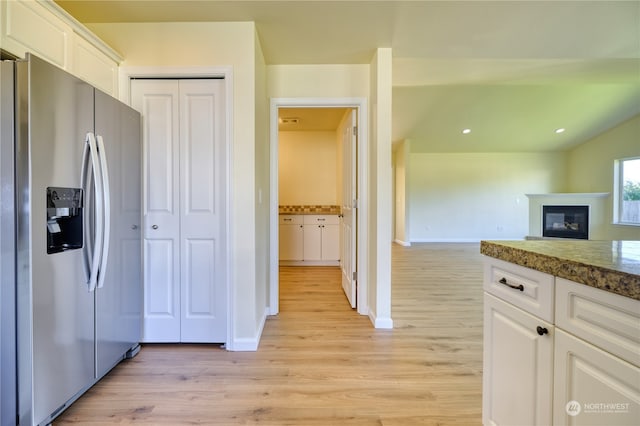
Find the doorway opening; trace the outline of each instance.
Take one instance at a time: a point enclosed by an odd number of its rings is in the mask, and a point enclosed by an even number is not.
[[[357,208],[362,205],[365,184],[364,161],[366,150],[361,149],[366,139],[366,106],[363,99],[320,100],[316,99],[272,99],[271,107],[271,208],[270,315],[278,314],[280,300],[279,265],[335,266],[340,268],[342,285],[348,302],[361,314],[367,315],[365,259],[357,251],[357,247],[364,247],[366,208]]]

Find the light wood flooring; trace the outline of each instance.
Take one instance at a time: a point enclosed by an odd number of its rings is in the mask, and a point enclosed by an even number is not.
[[[373,425],[396,426],[419,425],[479,425],[481,420],[482,334],[482,267],[478,244],[417,244],[411,247],[393,246],[392,281],[392,306],[393,330],[375,330],[368,318],[359,315],[349,307],[341,288],[339,268],[325,267],[281,267],[280,314],[267,320],[258,352],[228,352],[214,345],[145,345],[137,357],[122,363],[83,396],[55,421],[55,425],[109,425],[113,424],[174,425],[206,424],[211,425]]]

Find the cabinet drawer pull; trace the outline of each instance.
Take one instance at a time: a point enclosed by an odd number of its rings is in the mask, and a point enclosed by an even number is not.
[[[283,218],[283,221],[292,221],[292,219],[290,218]]]
[[[323,218],[319,218],[316,220],[320,221],[324,221],[327,219]]]
[[[539,335],[542,336],[546,334],[548,334],[548,329],[544,327],[539,326],[538,325],[536,330]]]
[[[513,289],[524,291],[524,287],[522,284],[518,285],[513,285],[508,283],[506,277],[505,279],[504,277],[499,280],[499,283],[507,286]]]

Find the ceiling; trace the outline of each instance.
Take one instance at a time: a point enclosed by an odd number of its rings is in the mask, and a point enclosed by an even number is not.
[[[299,0],[295,1],[127,0],[55,0],[69,13],[100,36],[100,23],[124,22],[219,21],[255,21],[267,64],[352,64],[369,63],[377,47],[391,47],[393,54],[393,89],[392,134],[394,142],[410,138],[413,152],[530,152],[566,150],[640,113],[640,1],[501,1],[384,1],[341,0],[333,1]],[[564,133],[556,134],[555,129],[566,128]],[[461,134],[464,128],[472,129],[469,134]]]

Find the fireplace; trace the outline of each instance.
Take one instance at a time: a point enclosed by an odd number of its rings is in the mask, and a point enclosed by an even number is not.
[[[578,239],[589,239],[589,205],[542,205],[542,233],[543,237],[569,238]]]

